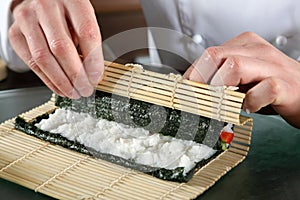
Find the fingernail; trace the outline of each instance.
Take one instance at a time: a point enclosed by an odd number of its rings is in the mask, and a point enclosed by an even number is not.
[[[79,91],[81,95],[81,96],[86,97],[88,97],[93,94],[94,88],[92,87],[86,87],[79,89]]]
[[[81,96],[77,93],[75,94],[73,94],[72,97],[74,99],[80,99]]]
[[[198,77],[195,72],[192,72],[189,77],[189,80],[193,81],[197,81],[197,77]]]
[[[218,86],[223,86],[224,84],[224,82],[221,76],[217,73],[213,78],[210,83],[211,85]]]
[[[68,96],[74,99],[79,99],[81,97],[79,93],[74,89],[72,91]]]
[[[96,86],[100,80],[102,73],[103,72],[93,72],[95,73],[90,73],[89,76],[90,81],[93,86]]]
[[[211,57],[212,56],[208,55],[204,58],[205,61],[209,61]]]
[[[251,113],[249,109],[247,109],[244,111],[248,114],[252,114]]]

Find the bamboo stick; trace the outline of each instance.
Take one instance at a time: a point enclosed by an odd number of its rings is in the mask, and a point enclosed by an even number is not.
[[[133,67],[131,66],[126,66],[119,64],[110,62],[106,62],[106,64],[104,65],[108,66],[106,70],[119,70],[120,73],[123,73],[129,71],[129,72],[133,71]],[[182,79],[182,82],[187,85],[191,85],[199,88],[210,89],[214,90],[215,88],[219,88],[221,87],[216,87],[210,86],[206,84],[201,83],[188,80],[184,79]],[[170,79],[172,79],[172,76],[164,74],[161,74],[149,71],[143,70],[142,71],[149,76],[158,77],[156,78],[165,79],[166,79],[167,76]],[[245,94],[237,92],[230,90],[226,90],[226,94],[232,95],[238,97],[244,98]],[[225,89],[228,88],[224,86],[223,88]]]
[[[143,87],[147,85],[153,87],[160,88],[162,93],[166,91],[172,91],[174,88],[174,81],[172,85],[167,85],[165,81],[156,82],[150,79],[153,77],[148,77],[149,80],[138,79],[136,78],[131,81],[131,77],[124,77],[116,78],[119,76],[104,76],[104,79],[100,82],[100,86],[101,84],[105,84],[108,82],[115,84],[111,86],[115,87],[117,85],[125,85],[127,88],[130,83],[130,87],[132,87],[131,84],[136,83],[134,84],[140,86],[137,88]],[[195,88],[192,87],[187,85],[184,85],[179,82],[178,84],[177,82],[177,87],[174,91],[185,94],[188,93],[192,96],[196,95],[196,94],[200,95],[204,98],[214,97],[218,98],[222,97],[222,92],[217,90],[211,90]],[[228,99],[240,103],[243,101],[244,96],[242,97],[237,97],[228,95],[224,95],[224,99]]]

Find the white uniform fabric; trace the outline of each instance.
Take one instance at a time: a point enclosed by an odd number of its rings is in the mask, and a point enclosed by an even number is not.
[[[152,27],[161,27],[171,29],[185,34],[193,39],[194,44],[187,40],[179,40],[172,37],[164,38],[164,43],[169,45],[170,52],[179,51],[174,49],[182,49],[188,54],[192,56],[194,61],[202,52],[195,52],[195,44],[199,44],[205,48],[212,46],[219,45],[228,40],[244,32],[249,31],[255,32],[294,59],[299,59],[300,53],[300,5],[298,0],[249,0],[245,1],[235,0],[146,0],[140,0],[141,2],[148,25]],[[176,60],[170,61],[169,55],[164,52],[159,52],[160,57],[162,62],[181,71],[185,69],[178,58],[173,58]],[[160,41],[159,35],[151,33],[154,42]]]
[[[256,33],[274,45],[292,58],[299,59],[300,53],[300,3],[296,0],[248,0],[246,1],[234,0],[140,0],[144,11],[148,26],[167,28],[178,32],[190,37],[192,39],[180,38],[179,34],[172,34],[167,37],[161,38],[158,30],[150,33],[152,45],[158,46],[162,42],[166,45],[170,52],[163,51],[151,52],[154,61],[161,62],[166,65],[171,66],[180,71],[184,71],[188,66],[186,60],[190,62],[200,56],[204,49],[210,46],[219,45],[245,31],[251,31]],[[0,49],[1,57],[5,59],[9,66],[16,71],[23,71],[29,69],[16,55],[11,48],[7,38],[7,32],[12,20],[9,8],[11,0],[0,0]],[[177,56],[174,57],[174,51]],[[178,58],[179,54],[182,58]]]
[[[10,11],[9,7],[10,9],[11,0],[3,0],[1,1],[0,2],[0,6],[1,10],[0,15],[0,43],[2,48],[0,48],[1,57],[3,57],[3,59],[7,59],[8,57],[8,53],[6,48],[3,47],[6,47],[8,42],[7,33],[8,28],[9,24],[9,19]]]
[[[17,72],[21,72],[28,71],[29,69],[25,64],[16,54],[12,48],[9,42],[8,37],[8,30],[13,21],[12,16],[10,9],[11,4],[12,0],[1,0],[0,3],[0,53],[0,57],[6,61],[8,67]]]

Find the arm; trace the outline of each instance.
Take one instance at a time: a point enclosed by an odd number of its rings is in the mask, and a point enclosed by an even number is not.
[[[17,54],[43,81],[48,87],[60,96],[66,96],[72,98],[78,98],[81,96],[88,96],[92,94],[93,88],[98,82],[104,68],[101,44],[101,36],[94,10],[89,0],[53,0],[49,1],[33,0],[24,0],[13,8],[13,13],[14,21],[9,29],[9,40],[13,48]]]
[[[256,34],[247,32],[232,39],[220,46],[208,48],[203,54],[188,70],[184,75],[191,80],[202,82],[209,82],[214,85],[246,86],[246,96],[243,108],[248,112],[256,112],[269,105],[287,121],[294,126],[300,128],[300,63],[284,54]]]

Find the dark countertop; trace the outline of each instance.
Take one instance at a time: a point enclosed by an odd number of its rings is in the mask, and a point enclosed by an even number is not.
[[[45,86],[43,82],[42,82],[34,72],[30,71],[23,73],[18,73],[13,71],[9,69],[7,69],[7,71],[8,75],[6,79],[2,81],[0,81],[0,91],[4,90],[8,90],[15,89],[32,87]]]
[[[294,128],[290,126],[277,116],[264,116],[256,114],[252,114],[254,121],[254,127],[252,137],[252,141],[249,154],[244,162],[239,165],[219,180],[215,185],[202,195],[198,199],[209,200],[222,199],[239,200],[244,199],[249,200],[264,200],[268,199],[277,200],[291,200],[300,199],[300,193],[299,189],[300,183],[300,150],[299,146],[300,138],[300,130]],[[46,87],[36,87],[34,88],[28,88],[13,90],[6,90],[0,91],[0,122],[2,122],[39,105],[49,100],[51,93]],[[43,195],[2,179],[0,179],[0,199],[52,199]]]

